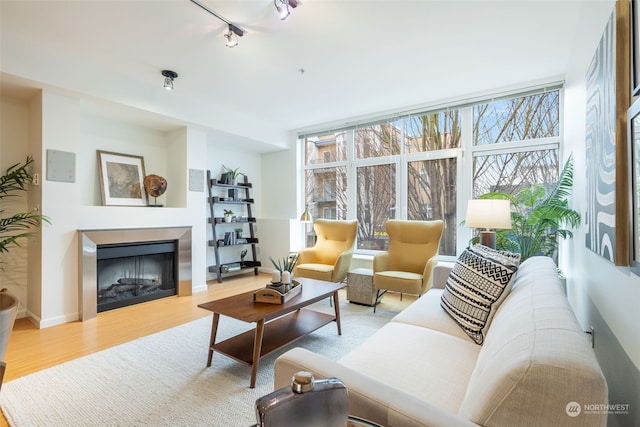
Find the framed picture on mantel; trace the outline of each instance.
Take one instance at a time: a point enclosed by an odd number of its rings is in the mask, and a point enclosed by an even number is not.
[[[145,174],[143,157],[139,156],[97,150],[100,185],[102,198],[102,204],[106,206],[147,206],[147,201],[146,194],[143,183]]]

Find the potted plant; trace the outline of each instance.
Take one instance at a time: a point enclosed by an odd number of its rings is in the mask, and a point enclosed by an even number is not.
[[[228,209],[224,209],[224,221],[228,223],[232,222],[232,220],[234,213],[232,210]]]
[[[222,165],[224,172],[221,177],[221,183],[226,184],[232,185],[236,185],[239,176],[244,176],[243,172],[239,172],[238,168],[233,169]]]
[[[241,239],[242,238],[243,228],[235,228],[234,230],[236,234],[236,238],[239,239]]]
[[[285,257],[281,260],[275,261],[272,257],[269,258],[276,270],[272,278],[272,282],[275,283],[287,285],[292,282],[293,274],[293,270],[297,262],[298,258],[298,253]],[[276,278],[277,275],[278,280],[274,281]]]
[[[555,185],[548,192],[543,185],[538,184],[520,190],[514,194],[498,192],[490,192],[479,197],[483,199],[508,199],[511,203],[512,209],[511,213],[512,225],[512,230],[496,230],[496,248],[520,253],[522,261],[534,255],[541,255],[550,256],[557,261],[558,237],[567,238],[572,238],[572,230],[578,227],[581,218],[578,212],[568,207],[568,200],[573,183],[573,160],[570,156],[562,170]]]
[[[14,214],[4,217],[4,209],[0,209],[0,253],[7,253],[12,248],[19,247],[21,241],[33,237],[32,228],[40,225],[42,221],[50,222],[47,217],[34,211]],[[0,200],[11,197],[17,197],[20,193],[28,190],[27,185],[32,182],[31,168],[34,160],[31,156],[27,156],[26,161],[9,167],[4,175],[0,176]],[[0,386],[1,386],[5,368],[4,359],[7,344],[14,324],[18,306],[18,301],[16,297],[7,293],[7,289],[1,289],[0,294],[0,362]],[[0,270],[4,270],[4,261],[0,260]]]

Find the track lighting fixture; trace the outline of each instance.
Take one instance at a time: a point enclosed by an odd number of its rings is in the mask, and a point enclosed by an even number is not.
[[[223,35],[226,39],[226,47],[234,47],[238,45],[238,37],[242,37],[245,31],[238,26],[231,23],[231,22],[214,11],[196,0],[189,0],[193,3],[209,13],[218,19],[224,22],[228,25],[228,31]]]
[[[298,0],[274,0],[274,4],[279,15],[281,20],[285,20],[291,13],[290,9],[296,8],[298,5]]]
[[[167,91],[173,90],[173,83],[174,79],[178,77],[178,75],[176,72],[169,70],[162,70],[161,74],[165,77],[163,86]]]
[[[232,48],[238,45],[238,36],[242,36],[243,35],[243,31],[237,27],[232,24],[229,24],[227,33],[223,36],[227,39],[226,44],[227,47]]]

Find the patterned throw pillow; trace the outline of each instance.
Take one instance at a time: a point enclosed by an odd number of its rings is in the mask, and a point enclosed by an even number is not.
[[[457,260],[448,278],[441,300],[441,306],[478,345],[482,345],[494,314],[511,289],[513,277],[518,268],[520,261],[520,254],[496,250],[478,244],[466,249]]]

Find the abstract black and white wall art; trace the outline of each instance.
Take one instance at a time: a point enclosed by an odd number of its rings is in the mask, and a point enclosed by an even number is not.
[[[614,6],[614,10],[609,19],[586,75],[586,172],[587,194],[585,218],[587,228],[585,238],[586,247],[618,266],[629,266],[631,241],[630,236],[630,206],[629,151],[627,112],[631,103],[631,55],[632,47],[630,29],[631,17],[630,2],[617,1]]]
[[[614,14],[612,14],[607,24],[586,75],[587,108],[586,113],[586,168],[587,196],[585,218],[587,228],[585,240],[587,248],[613,262],[615,258],[616,154],[616,113],[615,48],[615,25]]]

